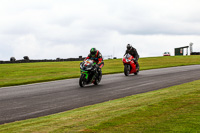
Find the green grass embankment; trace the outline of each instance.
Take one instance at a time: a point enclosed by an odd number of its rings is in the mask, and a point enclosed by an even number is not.
[[[146,132],[144,133],[161,132],[189,132],[194,133],[200,132],[200,80],[188,83],[163,89],[146,93],[131,96],[102,103],[84,107],[53,115],[32,119],[0,125],[0,133],[10,133],[14,132],[18,133],[33,132],[41,133],[50,132],[54,133],[79,132],[96,132],[109,133],[113,132],[117,133],[126,132],[135,133]]]
[[[31,63],[9,64],[0,64],[0,87],[25,84],[41,82],[72,78],[76,78],[80,76],[80,71],[79,64],[80,66],[80,61],[69,61],[67,62],[53,62]],[[171,57],[158,57],[140,58],[139,61],[141,70],[143,70],[161,68],[177,66],[189,65],[200,64],[200,56],[173,56]],[[123,72],[123,66],[122,61],[123,60],[119,59],[111,60],[105,60],[105,65],[102,70],[104,75],[105,74],[119,73]]]

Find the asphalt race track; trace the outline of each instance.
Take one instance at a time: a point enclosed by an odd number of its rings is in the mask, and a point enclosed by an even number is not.
[[[48,82],[34,84],[0,88],[0,124],[37,117],[56,113],[84,106],[98,103],[119,98],[140,93],[142,93],[159,89],[188,82],[200,79],[200,65],[193,65],[191,66],[186,66],[166,68],[149,70],[142,71],[137,75],[131,75],[127,77],[122,73],[118,74],[107,75],[103,75],[102,81],[99,86],[91,85],[87,86],[84,88],[79,88],[79,78],[73,79],[63,80]]]

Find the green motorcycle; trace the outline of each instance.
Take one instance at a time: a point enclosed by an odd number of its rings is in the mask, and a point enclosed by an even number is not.
[[[100,83],[102,76],[101,69],[98,73],[98,68],[96,64],[93,60],[89,59],[86,60],[80,63],[81,75],[79,81],[80,88],[81,87],[83,87],[88,84],[92,84],[92,83],[96,85],[98,85]]]

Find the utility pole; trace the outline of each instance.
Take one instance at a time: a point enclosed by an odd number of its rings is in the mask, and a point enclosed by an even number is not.
[[[115,47],[113,45],[113,57],[112,58],[116,57],[114,56],[115,52]]]

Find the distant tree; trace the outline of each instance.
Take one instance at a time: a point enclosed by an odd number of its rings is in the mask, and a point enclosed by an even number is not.
[[[15,57],[11,57],[10,60],[11,62],[15,62],[16,61]]]
[[[29,61],[29,57],[27,56],[25,56],[23,57],[25,61]]]

